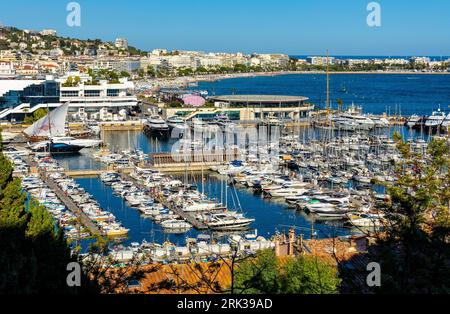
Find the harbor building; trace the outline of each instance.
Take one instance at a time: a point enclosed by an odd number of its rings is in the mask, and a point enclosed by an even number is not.
[[[100,81],[95,85],[91,85],[87,82],[81,81],[77,86],[67,86],[60,80],[56,80],[49,76],[44,80],[0,80],[0,120],[17,121],[22,121],[26,115],[31,115],[38,109],[42,108],[51,110],[58,107],[62,104],[69,103],[69,119],[74,120],[85,120],[90,119],[104,121],[123,120],[126,111],[130,110],[137,105],[137,97],[132,93],[134,89],[134,83],[129,81],[125,78],[120,79],[118,83],[109,83],[105,81]]]
[[[214,107],[208,107],[192,108],[188,107],[180,108],[167,108],[163,109],[163,115],[165,118],[176,115],[181,116],[188,120],[195,118],[206,120],[213,120],[219,114],[226,114],[232,120],[253,120],[264,119],[270,117],[276,117],[282,119],[290,119],[297,120],[308,117],[310,111],[315,107],[307,102],[309,98],[300,96],[261,95],[225,95],[209,97],[208,100],[214,102]]]

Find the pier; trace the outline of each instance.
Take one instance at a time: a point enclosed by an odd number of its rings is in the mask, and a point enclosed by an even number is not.
[[[50,178],[44,173],[40,171],[40,175],[42,179],[47,185],[50,189],[54,191],[57,196],[70,211],[79,218],[82,224],[89,230],[92,235],[96,235],[101,236],[103,235],[101,231],[97,225],[74,203],[72,199],[65,194],[54,181],[54,180]]]
[[[170,210],[171,210],[176,214],[183,218],[184,220],[188,222],[198,230],[205,230],[209,229],[207,225],[202,222],[198,221],[195,217],[179,208],[162,197],[153,193],[153,197]],[[148,188],[137,180],[129,175],[123,172],[119,172],[123,179],[127,181],[132,181],[138,188],[148,190]]]

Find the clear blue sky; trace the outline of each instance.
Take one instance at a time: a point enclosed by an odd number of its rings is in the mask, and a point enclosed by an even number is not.
[[[61,0],[15,0],[1,4],[0,23],[21,28],[39,30],[46,28],[54,28],[62,35],[85,39],[90,38],[100,38],[104,40],[113,40],[117,37],[126,37],[130,44],[146,50],[158,48],[211,51],[246,52],[278,52],[292,54],[322,54],[328,49],[334,55],[450,55],[450,0],[379,0],[382,10],[382,26],[378,28],[369,28],[366,23],[367,12],[366,7],[370,0],[165,0],[77,0],[81,7],[81,27],[67,27],[66,22],[66,5],[71,1]]]

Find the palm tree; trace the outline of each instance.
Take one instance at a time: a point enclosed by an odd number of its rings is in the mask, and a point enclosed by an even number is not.
[[[341,99],[337,99],[338,109],[339,112],[343,111],[342,110],[343,104],[343,100]]]

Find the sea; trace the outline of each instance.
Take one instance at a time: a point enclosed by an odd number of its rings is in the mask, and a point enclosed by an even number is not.
[[[429,115],[439,108],[444,111],[450,111],[450,74],[354,74],[330,74],[330,96],[332,108],[337,108],[337,100],[341,99],[344,103],[344,107],[353,104],[361,107],[365,113],[382,114],[409,116],[413,114],[422,115]],[[212,95],[249,94],[280,95],[287,95],[308,97],[310,102],[323,109],[326,105],[326,74],[288,74],[288,75],[225,79],[214,82],[200,82],[195,89],[206,90]]]
[[[379,114],[383,113],[407,115],[416,114],[427,115],[441,106],[442,110],[448,110],[450,103],[450,75],[426,74],[331,74],[331,98],[334,106],[338,98],[342,99],[346,105],[354,104],[362,107],[364,112]],[[268,238],[279,232],[285,232],[293,226],[298,234],[303,234],[305,238],[315,237],[322,238],[351,235],[358,232],[332,222],[319,222],[304,213],[290,209],[282,202],[264,199],[260,194],[255,194],[250,190],[226,185],[224,179],[216,175],[207,175],[204,185],[205,194],[227,204],[230,209],[240,209],[247,216],[256,219],[250,231]],[[244,94],[302,95],[309,98],[311,102],[319,106],[324,106],[325,102],[326,76],[321,74],[295,74],[291,75],[229,79],[212,82],[200,82],[195,89],[209,90],[209,95]],[[151,220],[140,215],[137,209],[131,208],[119,197],[113,195],[111,188],[103,184],[99,178],[83,178],[75,180],[97,199],[102,208],[112,212],[125,227],[130,229],[129,237],[120,242],[124,245],[145,241],[162,243],[168,241],[178,245],[185,245],[186,238],[198,236],[199,232],[193,229],[185,234],[168,234],[163,232],[162,228]],[[105,132],[104,141],[110,144],[109,149],[116,152],[133,149],[140,149],[146,153],[169,152],[174,140],[162,141],[146,137],[142,132],[132,131]],[[65,169],[104,169],[105,165],[93,159],[91,151],[87,150],[78,155],[56,157]],[[202,181],[198,174],[189,173],[189,181],[202,188]],[[85,248],[90,241],[81,242]],[[400,129],[405,134],[409,133],[404,129]],[[223,237],[214,233],[214,237]],[[345,86],[346,92],[342,92]]]

